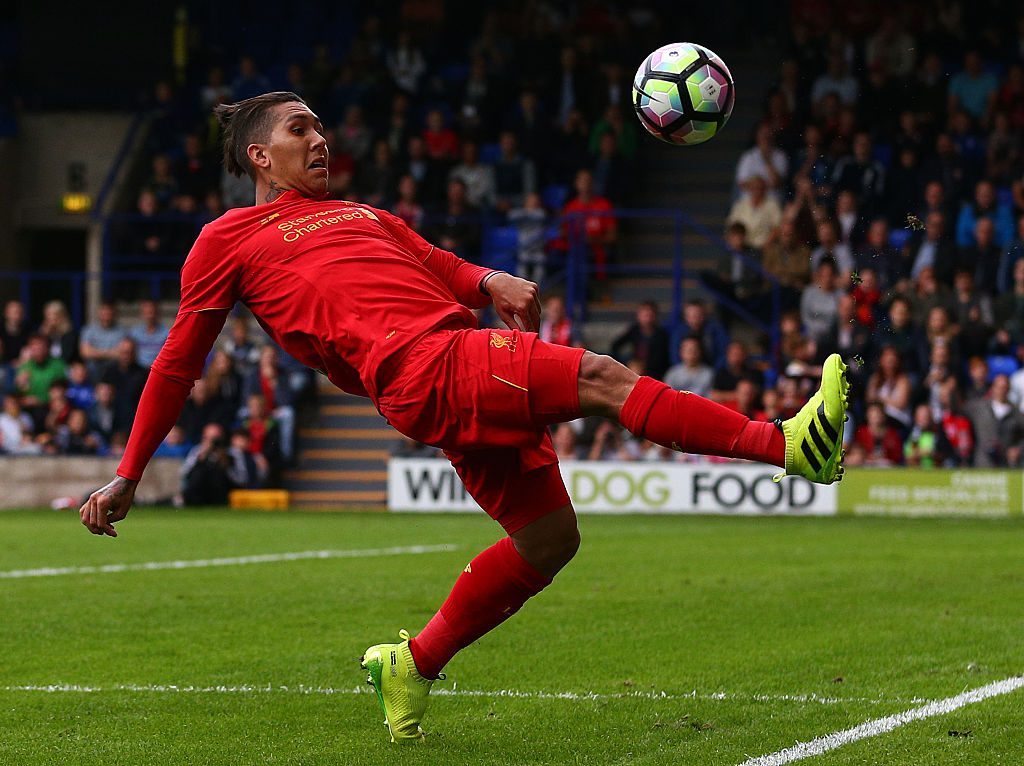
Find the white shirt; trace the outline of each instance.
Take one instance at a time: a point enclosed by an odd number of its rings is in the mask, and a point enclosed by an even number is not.
[[[755,146],[742,154],[737,165],[736,176],[736,184],[741,186],[747,181],[754,177],[759,176],[765,179],[770,188],[774,188],[769,168],[769,162],[771,167],[777,173],[780,180],[785,179],[788,168],[788,160],[782,149],[772,148],[768,162],[759,148]]]

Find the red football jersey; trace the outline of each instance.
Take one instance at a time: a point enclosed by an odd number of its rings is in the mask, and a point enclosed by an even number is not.
[[[486,306],[491,300],[479,290],[479,283],[491,270],[470,264],[426,242],[395,215],[349,201],[307,199],[290,190],[269,204],[231,210],[204,228],[182,267],[180,308],[175,324],[155,361],[118,474],[136,480],[176,416],[230,310],[239,300],[249,307],[263,328],[282,348],[305,365],[321,371],[340,389],[376,400],[383,384],[420,337],[438,327],[477,327],[471,308]]]

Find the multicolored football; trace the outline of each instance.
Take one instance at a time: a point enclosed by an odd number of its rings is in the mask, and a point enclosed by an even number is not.
[[[713,51],[695,43],[681,42],[664,46],[651,53],[638,69],[633,82],[632,95],[634,108],[641,123],[647,131],[660,140],[673,144],[693,145],[705,142],[717,134],[729,119],[735,102],[734,82],[727,66]]]

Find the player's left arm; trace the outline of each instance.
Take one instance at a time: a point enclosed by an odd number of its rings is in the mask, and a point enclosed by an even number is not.
[[[456,255],[431,244],[406,225],[403,220],[385,211],[373,209],[381,224],[407,251],[413,254],[448,286],[459,303],[471,308],[481,308],[492,302],[498,315],[509,328],[535,332],[539,328],[541,308],[538,285],[504,272],[470,264]]]

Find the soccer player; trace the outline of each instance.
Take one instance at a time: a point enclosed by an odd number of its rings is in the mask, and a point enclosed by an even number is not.
[[[540,308],[537,285],[502,272],[474,266],[426,242],[394,215],[361,204],[328,198],[328,152],[320,120],[295,93],[275,92],[216,108],[224,133],[224,162],[230,173],[248,173],[256,183],[257,206],[230,210],[203,229],[182,268],[180,310],[146,384],[128,444],[114,480],[92,494],[80,510],[82,523],[94,534],[117,536],[113,524],[125,518],[146,464],[176,419],[235,301],[246,303],[265,330],[286,351],[349,393],[368,397],[393,427],[414,440],[443,448],[471,495],[508,534],[466,565],[439,611],[414,639],[402,630],[400,643],[372,645],[362,657],[395,741],[417,741],[430,687],[454,654],[506,620],[572,559],[580,543],[575,514],[561,478],[547,426],[587,415],[600,415],[618,422],[636,435],[675,450],[755,460],[782,466],[783,472],[827,484],[842,478],[841,449],[847,394],[845,367],[836,354],[826,360],[820,389],[792,420],[759,423],[713,402],[635,373],[608,357],[538,340]],[[478,329],[472,309],[491,304],[509,330]]]

